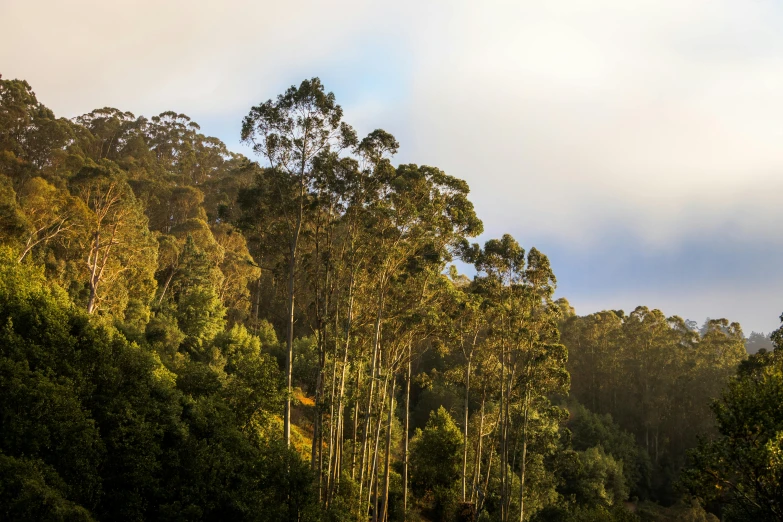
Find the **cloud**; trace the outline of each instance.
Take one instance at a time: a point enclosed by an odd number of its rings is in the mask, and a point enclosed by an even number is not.
[[[0,58],[6,73],[26,78],[41,92],[46,92],[47,103],[59,111],[71,115],[100,103],[116,105],[131,104],[145,111],[176,102],[198,108],[206,113],[245,108],[260,94],[268,97],[318,70],[351,58],[358,41],[371,37],[384,20],[370,2],[321,2],[317,1],[265,2],[238,0],[219,2],[172,0],[117,0],[109,2],[90,0],[63,2],[52,0],[7,0],[0,8],[4,29],[1,37]]]
[[[692,229],[754,235],[761,240],[783,240],[774,230],[783,219],[783,208],[767,195],[783,189],[783,124],[783,34],[776,29],[783,18],[773,3],[717,2],[598,2],[558,1],[497,4],[492,8],[473,3],[456,6],[441,25],[420,35],[423,52],[417,59],[415,99],[413,108],[415,153],[470,181],[487,222],[507,227],[510,208],[519,229],[581,242],[595,240],[608,225],[620,223],[657,249],[682,238]],[[736,212],[752,200],[754,209]]]
[[[783,204],[783,124],[783,8],[776,0],[690,0],[679,2],[604,0],[499,1],[433,0],[377,2],[358,0],[268,2],[229,0],[224,2],[131,0],[100,1],[6,0],[0,4],[0,74],[28,79],[44,102],[62,116],[72,116],[106,105],[149,115],[171,109],[187,113],[239,152],[238,123],[249,107],[310,76],[319,76],[345,107],[347,119],[363,133],[383,126],[401,141],[400,161],[435,165],[471,183],[474,201],[490,237],[510,231],[527,246],[537,244],[550,253],[564,292],[586,307],[616,308],[633,282],[633,295],[653,299],[666,294],[675,314],[679,302],[705,303],[703,316],[738,314],[743,323],[758,320],[760,309],[727,304],[752,301],[773,307],[783,292],[783,277],[758,268],[752,256],[773,264],[783,251]],[[726,257],[726,242],[750,253],[727,264],[709,265],[711,257]],[[710,285],[681,277],[677,286],[665,284],[672,272],[686,274],[711,273]],[[633,266],[645,266],[645,277],[631,278]],[[722,302],[727,313],[705,310]]]

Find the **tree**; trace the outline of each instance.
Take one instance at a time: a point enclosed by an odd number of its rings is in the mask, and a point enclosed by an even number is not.
[[[38,101],[30,85],[24,80],[0,80],[0,151],[8,151],[18,158],[39,169],[52,166],[56,152],[62,150],[72,132],[67,120],[55,118],[54,113]]]
[[[54,239],[61,239],[76,238],[78,230],[85,221],[86,209],[78,199],[73,197],[64,189],[58,189],[40,177],[35,177],[23,183],[18,192],[18,203],[20,211],[24,214],[26,229],[21,252],[18,259],[20,263],[35,247],[44,246]]]
[[[776,350],[771,353],[762,353],[752,356],[749,362],[741,367],[736,377],[712,407],[718,426],[719,435],[713,440],[702,440],[697,449],[690,453],[690,466],[684,474],[684,482],[690,491],[706,501],[717,501],[724,506],[726,520],[745,520],[770,521],[783,519],[783,410],[779,407],[783,401],[783,343],[779,342],[782,328],[776,332]]]
[[[451,502],[455,500],[457,487],[460,475],[461,454],[464,441],[458,427],[445,409],[441,407],[436,411],[432,412],[424,430],[418,430],[411,442],[410,464],[411,468],[411,482],[414,491],[420,498],[430,493],[434,500],[436,517],[442,519]]]
[[[278,196],[286,225],[288,244],[288,267],[287,344],[285,372],[288,395],[285,402],[283,431],[286,444],[290,444],[291,421],[292,361],[293,357],[295,285],[300,235],[304,224],[306,203],[310,193],[313,176],[312,168],[314,160],[321,154],[328,153],[333,147],[344,148],[355,144],[356,138],[352,129],[342,121],[342,108],[336,104],[334,94],[325,92],[323,86],[318,78],[302,81],[299,87],[292,86],[274,101],[270,100],[252,108],[243,121],[241,137],[243,142],[252,144],[254,151],[265,159],[276,174],[275,181]]]
[[[87,291],[86,308],[88,313],[93,313],[103,307],[120,314],[124,312],[129,300],[136,299],[146,305],[153,298],[155,285],[154,275],[157,244],[147,228],[147,218],[129,186],[113,164],[106,163],[101,166],[84,168],[72,182],[72,189],[91,211],[85,226],[89,243],[85,246],[85,266],[87,273]]]

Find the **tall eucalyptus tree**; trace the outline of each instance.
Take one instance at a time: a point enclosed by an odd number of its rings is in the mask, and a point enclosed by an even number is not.
[[[355,145],[356,135],[352,128],[342,121],[343,110],[336,102],[334,93],[326,93],[320,79],[314,78],[302,82],[298,87],[292,86],[274,100],[269,100],[253,107],[243,121],[241,135],[242,141],[251,144],[255,153],[262,157],[274,172],[275,189],[279,197],[286,227],[288,246],[288,287],[285,377],[288,395],[285,401],[283,425],[285,444],[290,445],[291,421],[292,366],[293,355],[295,285],[299,243],[306,215],[305,211],[311,192],[314,174],[313,163],[319,155]]]

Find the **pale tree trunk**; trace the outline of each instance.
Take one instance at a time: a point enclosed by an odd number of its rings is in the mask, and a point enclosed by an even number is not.
[[[480,421],[477,442],[477,446],[475,454],[473,474],[470,501],[473,502],[475,496],[477,484],[480,477],[481,467],[481,463],[482,445],[484,424],[485,412],[486,388],[484,386],[482,393],[482,401],[480,411]]]
[[[345,331],[345,340],[338,399],[337,418],[337,436],[335,446],[336,452],[334,474],[335,474],[334,483],[337,486],[340,480],[343,467],[342,460],[344,440],[344,407],[345,386],[350,340],[350,332],[352,324],[353,312],[353,301],[354,275],[352,271],[349,286],[349,290],[347,319]]]
[[[510,447],[508,439],[512,428],[510,412],[511,394],[516,365],[511,365],[508,372],[507,389],[505,405],[505,411],[504,415],[506,420],[505,425],[505,437],[506,441],[505,448],[505,466],[503,471],[505,487],[505,500],[506,504],[504,513],[506,521],[510,519],[511,493],[512,495],[510,476],[509,478],[510,467],[508,462]]]
[[[328,450],[325,495],[325,505],[328,506],[329,501],[332,488],[332,473],[336,449],[336,441],[337,431],[335,421],[336,408],[335,407],[335,399],[337,387],[337,346],[338,338],[335,334],[335,350],[332,363],[331,389],[329,403],[329,437]],[[337,324],[339,315],[335,312],[335,327]]]
[[[318,467],[317,463],[318,443],[321,433],[322,427],[321,402],[322,398],[323,378],[324,356],[323,339],[320,331],[317,335],[317,347],[319,360],[318,362],[319,366],[316,383],[314,402],[313,431],[313,437],[311,447],[311,470],[316,471]],[[320,487],[321,478],[319,475],[319,491]]]
[[[373,495],[375,499],[375,508],[373,512],[373,522],[377,522],[378,494],[378,453],[378,449],[380,438],[384,409],[385,411],[385,398],[389,380],[387,374],[384,379],[383,389],[379,395],[380,398],[379,409],[375,432],[368,486],[368,506],[370,505]]]
[[[525,490],[526,468],[527,445],[528,437],[527,431],[528,425],[529,412],[530,392],[526,390],[525,395],[525,400],[523,418],[522,451],[520,475],[520,516],[519,521],[524,522],[524,496]]]
[[[94,243],[91,251],[88,256],[88,263],[91,270],[89,284],[89,296],[87,306],[87,313],[90,314],[94,311],[97,292],[97,281],[99,249],[100,233],[100,229],[94,233]]]
[[[367,453],[368,449],[367,445],[370,437],[370,420],[371,416],[374,391],[374,385],[378,362],[380,343],[380,336],[384,296],[384,292],[381,290],[374,329],[373,353],[367,403],[367,409],[365,414],[361,457],[360,464],[359,494],[361,499],[363,488],[365,468],[367,467]]]
[[[286,380],[286,397],[284,409],[284,439],[286,446],[290,448],[291,422],[292,373],[294,329],[295,295],[295,279],[296,259],[299,237],[303,223],[305,188],[304,182],[305,172],[305,166],[303,163],[300,174],[299,189],[299,205],[295,224],[289,244],[289,277],[288,286],[287,333],[286,364],[285,368]]]
[[[89,284],[90,288],[90,292],[87,307],[87,313],[91,314],[95,311],[97,298],[97,291],[100,283],[103,279],[103,274],[107,264],[113,245],[114,247],[118,224],[114,223],[108,243],[104,247],[100,243],[100,228],[96,231],[94,247],[95,252],[92,258],[91,276]],[[103,248],[103,256],[100,255]]]
[[[412,372],[411,363],[411,345],[408,346],[407,363],[406,385],[405,400],[405,409],[403,443],[403,474],[402,478],[403,486],[403,502],[404,520],[407,520],[408,498],[408,475],[409,453],[409,426],[410,398],[410,387]]]
[[[172,268],[169,274],[162,290],[160,296],[158,300],[158,305],[161,305],[172,280],[176,272],[176,268]]]
[[[381,522],[387,522],[388,510],[389,490],[390,480],[389,474],[390,470],[390,458],[391,440],[392,422],[394,410],[394,396],[396,385],[396,375],[392,379],[392,384],[389,399],[390,403],[387,420],[388,424],[387,431],[385,453],[383,504],[383,508]]]
[[[502,414],[502,408],[499,408],[497,421],[493,430],[492,442],[489,446],[490,450],[488,459],[486,477],[484,483],[484,489],[483,489],[485,496],[488,489],[491,476],[491,467],[495,452],[494,449],[496,444],[496,440],[500,437]],[[482,500],[482,504],[479,508],[479,511],[483,506],[483,498]]]
[[[501,388],[500,409],[501,414],[500,435],[501,442],[500,455],[500,479],[501,521],[506,522],[506,516],[505,510],[506,500],[506,475],[505,470],[507,466],[506,458],[507,458],[506,448],[507,442],[507,434],[506,429],[507,423],[506,410],[505,406],[508,400],[506,396],[506,386],[505,381],[506,377],[505,348],[503,348],[501,359],[501,379],[500,384]]]
[[[358,422],[359,412],[359,408],[361,376],[361,365],[357,365],[356,380],[356,397],[354,401],[353,416],[353,431],[352,435],[353,439],[352,447],[351,468],[351,479],[355,480],[356,461],[357,453]]]
[[[464,433],[462,479],[462,503],[466,502],[467,474],[468,437],[469,407],[470,381],[470,376],[472,357],[472,351],[471,353],[471,357],[468,357],[467,362],[465,376],[466,385],[465,388],[464,411],[464,423],[463,427]]]
[[[287,447],[290,447],[291,425],[291,412],[292,378],[293,343],[294,335],[294,305],[295,265],[295,247],[292,242],[291,248],[289,266],[287,325],[288,329],[287,334],[287,340],[285,366],[286,392],[286,396],[284,408],[284,440]]]

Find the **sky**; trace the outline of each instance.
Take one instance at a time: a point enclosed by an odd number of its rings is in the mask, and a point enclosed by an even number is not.
[[[221,138],[233,150],[252,155],[239,141],[240,121],[250,108],[308,77],[318,76],[345,109],[346,118],[362,135],[380,127],[394,134],[402,146],[394,161],[432,165],[468,181],[476,208],[486,227],[480,242],[509,232],[527,248],[535,246],[549,256],[558,280],[558,296],[566,297],[580,314],[645,305],[701,323],[706,317],[738,320],[746,333],[777,329],[783,304],[783,10],[779,0],[525,0],[507,1],[416,0],[379,1],[141,0],[0,0],[0,75],[28,80],[42,102],[60,116],[73,117],[107,105],[147,116],[170,110],[190,115],[206,133]]]

